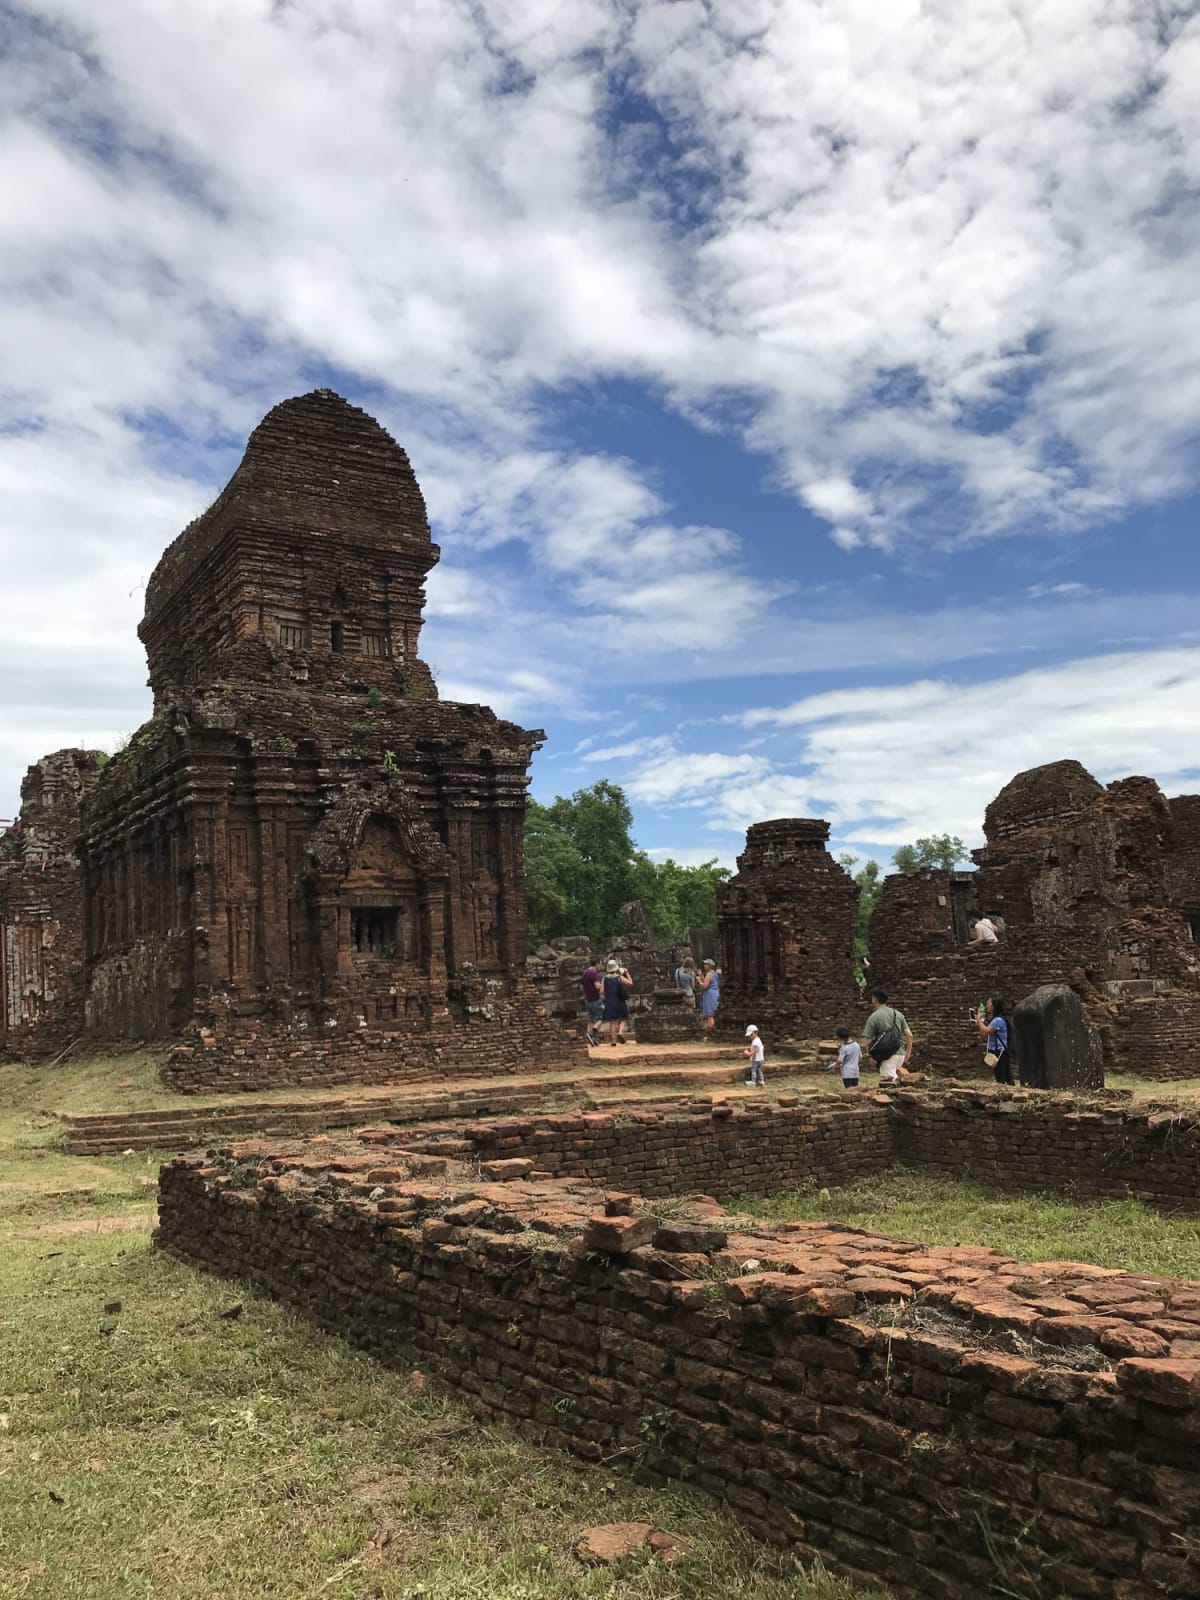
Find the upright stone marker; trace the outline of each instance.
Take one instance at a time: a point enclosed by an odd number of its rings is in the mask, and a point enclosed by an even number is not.
[[[1024,998],[1016,1007],[1010,1020],[1012,1037],[1010,1045],[1023,1085],[1040,1088],[1103,1088],[1104,1078],[1100,1036],[1086,1015],[1078,995],[1066,985],[1043,985]]]

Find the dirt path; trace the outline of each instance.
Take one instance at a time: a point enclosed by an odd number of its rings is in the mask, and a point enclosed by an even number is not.
[[[87,1237],[99,1237],[124,1232],[148,1231],[154,1224],[157,1209],[153,1204],[131,1206],[119,1212],[90,1217],[64,1218],[58,1215],[42,1222],[26,1221],[19,1226],[0,1229],[0,1240],[9,1242],[37,1240],[49,1243]]]

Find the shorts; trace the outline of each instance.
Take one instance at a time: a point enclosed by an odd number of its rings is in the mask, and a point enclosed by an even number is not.
[[[906,1054],[902,1051],[878,1064],[880,1082],[893,1082],[898,1081],[898,1071],[904,1064]]]
[[[843,1076],[841,1081],[843,1088],[858,1088],[860,1083],[860,1078],[857,1076],[851,1077]]]
[[[599,1022],[602,1018],[604,1006],[602,999],[585,1001],[588,1024],[593,1025]]]

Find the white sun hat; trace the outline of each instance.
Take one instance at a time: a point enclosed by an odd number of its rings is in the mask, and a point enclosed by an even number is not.
[[[751,1024],[747,1026],[745,1033],[745,1037],[750,1037],[750,1035],[758,1033],[757,1025]]]

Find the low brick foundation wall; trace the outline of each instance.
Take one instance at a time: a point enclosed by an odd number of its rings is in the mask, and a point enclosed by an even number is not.
[[[895,1096],[897,1155],[906,1162],[930,1166],[1009,1190],[1067,1189],[1093,1198],[1133,1195],[1155,1205],[1194,1207],[1200,1204],[1200,1108],[1183,1104],[1126,1105],[1098,1100],[1071,1101],[1036,1091],[1013,1094],[1002,1091],[950,1091],[941,1096],[902,1091]]]
[[[1137,1196],[1152,1204],[1200,1207],[1200,1108],[1164,1104],[1139,1108],[1113,1099],[1075,1100],[1044,1092],[986,1088],[931,1091],[918,1089],[766,1102],[749,1099],[731,1103],[696,1102],[689,1108],[626,1110],[555,1115],[527,1114],[402,1135],[407,1147],[485,1160],[507,1157],[532,1157],[540,1169],[654,1197],[701,1191],[725,1199],[813,1184],[831,1187],[868,1175],[897,1160],[934,1167],[1009,1190],[1070,1189],[1089,1196]]]
[[[832,1186],[878,1171],[896,1158],[896,1122],[889,1103],[869,1100],[851,1106],[808,1100],[791,1104],[696,1102],[692,1109],[596,1111],[552,1116],[525,1116],[468,1124],[459,1132],[435,1135],[428,1143],[436,1152],[487,1160],[532,1157],[540,1170],[654,1198],[700,1192],[721,1198],[793,1188],[809,1182]],[[422,1148],[419,1136],[409,1132],[403,1137],[407,1148]]]
[[[170,1049],[160,1075],[165,1085],[178,1093],[261,1092],[281,1087],[319,1087],[436,1082],[484,1070],[490,1076],[566,1069],[588,1061],[583,1031],[560,1026],[533,1012],[536,1001],[524,993],[518,1002],[496,1002],[493,1016],[458,1024],[448,1017],[432,1026],[400,1030],[366,1028],[315,1033],[306,1030],[258,1026],[198,1031]]]
[[[862,1579],[935,1600],[992,1595],[1137,1600],[1200,1596],[1194,1534],[1200,1513],[1200,1285],[1066,1264],[1025,1267],[985,1249],[928,1249],[856,1229],[807,1223],[744,1233],[710,1201],[656,1219],[583,1183],[540,1177],[529,1158],[476,1166],[348,1141],[276,1148],[254,1143],[213,1157],[180,1158],[162,1170],[160,1242],[208,1268],[245,1277],[386,1361],[420,1364],[458,1388],[477,1411],[593,1460],[655,1480],[680,1479],[727,1501],[756,1532]],[[866,1128],[896,1115],[885,1106],[847,1114],[847,1126]],[[763,1132],[760,1118],[731,1122],[747,1141]],[[777,1112],[779,1129],[800,1125]]]
[[[535,1082],[487,1087],[468,1084],[459,1090],[448,1088],[422,1096],[322,1098],[315,1101],[260,1102],[247,1098],[218,1105],[111,1114],[63,1114],[65,1152],[72,1155],[114,1155],[128,1150],[173,1151],[254,1136],[279,1137],[359,1127],[371,1121],[392,1124],[421,1123],[449,1117],[462,1118],[510,1114],[532,1105],[544,1112],[557,1098],[553,1086]],[[570,1105],[570,1086],[562,1086],[563,1104]]]

